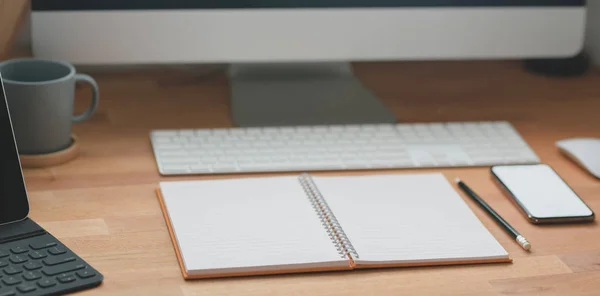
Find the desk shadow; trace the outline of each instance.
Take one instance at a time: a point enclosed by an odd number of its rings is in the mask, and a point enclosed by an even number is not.
[[[571,221],[553,222],[534,224],[537,227],[548,229],[554,228],[558,229],[569,228],[588,228],[597,227],[599,223],[595,220],[591,220],[593,221]]]

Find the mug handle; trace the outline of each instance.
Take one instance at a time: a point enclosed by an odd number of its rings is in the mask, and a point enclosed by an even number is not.
[[[91,76],[84,74],[75,74],[75,79],[76,83],[79,82],[84,82],[88,84],[92,87],[92,101],[90,106],[84,113],[77,115],[73,116],[73,122],[80,122],[89,118],[93,114],[97,107],[99,102],[99,88],[95,80]]]

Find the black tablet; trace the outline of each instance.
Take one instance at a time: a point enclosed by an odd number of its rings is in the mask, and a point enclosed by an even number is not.
[[[13,222],[19,221],[27,218],[29,211],[29,203],[16,144],[2,80],[0,75],[0,94],[1,98],[0,103],[0,169],[0,225]]]

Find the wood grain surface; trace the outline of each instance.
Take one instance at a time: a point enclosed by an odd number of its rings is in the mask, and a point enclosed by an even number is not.
[[[0,0],[0,60],[10,56],[13,48],[13,44],[20,28],[21,28],[23,20],[30,6],[29,0]]]
[[[390,170],[385,173],[442,172],[451,180],[458,176],[477,191],[503,216],[532,242],[532,252],[525,252],[467,197],[460,193],[475,213],[515,260],[510,264],[410,268],[188,281],[183,281],[154,190],[160,180],[226,178],[232,175],[213,176],[161,177],[157,171],[148,136],[150,129],[232,127],[229,111],[227,81],[224,75],[203,69],[164,67],[154,69],[92,73],[100,85],[101,97],[99,110],[90,120],[74,125],[74,132],[81,141],[81,157],[66,164],[50,168],[24,170],[32,206],[31,217],[51,232],[105,275],[104,285],[81,295],[420,295],[598,295],[600,288],[600,229],[597,223],[574,225],[536,226],[528,223],[494,184],[487,167],[446,169]],[[506,120],[511,121],[544,162],[552,166],[596,212],[600,212],[600,182],[560,155],[554,145],[555,141],[571,137],[600,137],[600,74],[595,70],[584,77],[560,79],[533,75],[524,71],[519,63],[509,62],[455,62],[364,63],[356,65],[357,74],[403,122]],[[77,90],[77,111],[83,111],[89,102],[89,90],[83,87]],[[318,174],[372,174],[378,171],[353,171],[349,172],[324,172]]]

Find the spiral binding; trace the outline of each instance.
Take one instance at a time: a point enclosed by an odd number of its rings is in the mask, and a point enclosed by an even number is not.
[[[309,174],[304,173],[299,178],[300,182],[321,222],[342,258],[350,256],[354,259],[360,258],[358,254],[333,213],[323,197]]]

